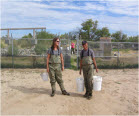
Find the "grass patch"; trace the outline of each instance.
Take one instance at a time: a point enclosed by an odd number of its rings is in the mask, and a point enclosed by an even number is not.
[[[130,51],[130,49],[119,49],[119,51],[126,53]],[[112,51],[117,52],[118,52],[118,49],[112,49]]]
[[[97,66],[100,69],[116,69],[133,68],[138,68],[138,63],[135,58],[121,59],[117,65],[117,59],[112,59],[108,60],[106,59],[96,58]],[[44,57],[37,57],[35,62],[33,64],[33,58],[31,57],[15,57],[14,60],[14,68],[45,68],[46,70],[46,62]],[[1,68],[13,68],[12,61],[12,57],[1,57]],[[71,60],[70,58],[71,63],[70,65],[65,63],[65,68],[69,69],[78,70],[77,65],[77,57],[75,55],[71,55]],[[127,61],[129,62],[126,62]]]
[[[118,69],[131,68],[138,68],[138,64],[129,64],[122,66],[124,65],[110,65],[107,64],[103,65],[98,65],[97,67],[100,69]]]

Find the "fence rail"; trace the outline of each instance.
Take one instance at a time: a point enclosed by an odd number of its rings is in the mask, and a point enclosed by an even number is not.
[[[44,27],[37,27],[35,28],[10,28],[0,29],[3,35],[4,36],[0,37],[1,41],[1,67],[4,68],[4,67],[11,68],[17,68],[19,67],[24,68],[28,67],[33,68],[46,68],[46,64],[47,50],[51,47],[52,41],[51,37],[47,39],[42,37],[37,36],[37,34],[42,34],[38,32],[45,32],[46,28]],[[98,67],[103,68],[110,67],[108,68],[115,67],[119,68],[122,67],[137,67],[138,65],[138,49],[139,47],[138,43],[134,42],[102,42],[104,41],[98,42],[88,41],[89,48],[93,49]],[[67,68],[79,68],[80,57],[80,53],[82,49],[82,42],[83,41],[79,40],[79,36],[77,34],[76,39],[77,40],[72,40],[68,37],[67,39],[61,39],[60,46],[61,49],[63,54],[65,66]],[[75,49],[75,54],[71,54],[71,41],[75,43],[76,44]],[[23,36],[29,34],[34,36]]]
[[[34,39],[38,42],[33,42],[32,44],[32,39],[30,38],[31,39],[26,38],[18,39],[11,38],[11,42],[6,42],[6,39],[1,39],[1,67],[4,68],[4,67],[11,68],[15,68],[19,67],[24,68],[28,67],[33,68],[44,68],[46,67],[46,63],[47,51],[51,46],[52,42],[52,39],[45,39],[39,38],[41,39]],[[127,67],[131,68],[134,67],[138,67],[138,50],[139,46],[137,42],[109,42],[111,43],[105,42],[98,42],[88,41],[89,48],[93,49],[98,67],[103,68],[110,68],[114,67],[118,68],[123,67]],[[76,45],[75,50],[75,54],[71,54],[71,40],[69,39],[61,39],[60,46],[61,47],[64,58],[65,67],[68,68],[79,68],[80,57],[80,53],[82,49],[82,47],[81,40],[73,40]]]

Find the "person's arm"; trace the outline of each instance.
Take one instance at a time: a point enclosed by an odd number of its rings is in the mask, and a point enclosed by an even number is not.
[[[60,54],[62,66],[62,71],[64,71],[64,61],[62,53]]]
[[[93,50],[91,50],[92,52],[91,56],[95,67],[97,74],[98,72],[97,65],[95,60],[95,56]]]
[[[80,70],[79,74],[81,75],[82,65],[82,58],[80,61]]]
[[[50,54],[48,54],[47,57],[47,64],[46,62],[47,67],[47,71],[49,74],[49,64]]]
[[[94,65],[96,69],[97,74],[98,72],[97,65],[94,57],[93,59],[92,57]]]

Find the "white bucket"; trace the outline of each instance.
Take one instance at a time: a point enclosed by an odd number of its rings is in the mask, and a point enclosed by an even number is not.
[[[100,91],[101,89],[102,81],[102,77],[98,76],[93,76],[93,90],[96,91]]]
[[[44,81],[48,81],[48,73],[41,73],[41,76]]]
[[[63,48],[64,47],[60,47],[62,51]]]
[[[70,50],[69,46],[68,48],[67,46],[67,50]]]
[[[77,79],[76,77],[76,82],[77,92],[83,92],[84,90],[84,79],[79,77]]]

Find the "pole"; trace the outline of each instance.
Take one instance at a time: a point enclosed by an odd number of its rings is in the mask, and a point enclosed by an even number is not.
[[[9,28],[7,31],[7,37],[9,40]]]
[[[119,41],[118,43],[118,53],[117,62],[117,66],[119,66]]]
[[[35,41],[35,29],[33,29],[33,38]]]
[[[79,37],[80,36],[76,35],[77,45],[77,70],[79,67]]]
[[[12,45],[12,65],[14,69],[14,49],[13,51],[14,47],[13,44],[13,40],[12,33],[11,33]]]

